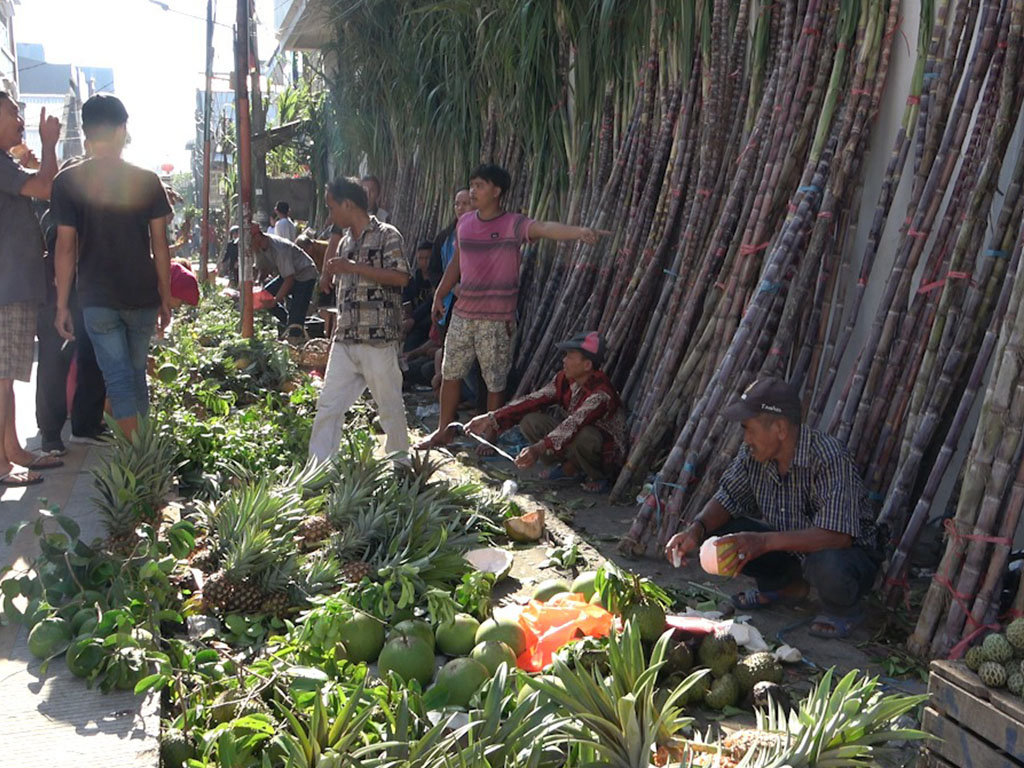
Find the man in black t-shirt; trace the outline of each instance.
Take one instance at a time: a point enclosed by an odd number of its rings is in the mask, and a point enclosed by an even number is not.
[[[156,174],[124,162],[120,157],[126,140],[127,110],[118,98],[101,93],[87,100],[82,109],[82,123],[90,158],[61,172],[54,181],[51,208],[59,227],[55,262],[58,297],[55,325],[64,338],[73,339],[75,333],[68,304],[77,257],[79,301],[82,307],[85,329],[93,344],[104,378],[114,417],[127,435],[134,433],[138,418],[148,412],[146,369],[148,350],[155,325],[162,329],[170,322],[170,263],[165,218],[172,212],[165,191]]]

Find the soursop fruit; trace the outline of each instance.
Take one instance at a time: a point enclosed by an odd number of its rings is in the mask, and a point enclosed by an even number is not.
[[[708,674],[704,674],[701,678],[697,680],[691,688],[680,699],[680,704],[685,705],[698,705],[702,704],[710,688],[712,677]],[[700,670],[694,670],[695,672]]]
[[[1002,664],[989,661],[982,663],[978,671],[978,674],[982,681],[987,687],[994,688],[1000,688],[1005,686],[1007,681],[1007,676],[1006,671]]]
[[[1008,691],[1016,695],[1021,696],[1024,691],[1024,673],[1018,671],[1008,676],[1006,686]]]
[[[772,682],[777,684],[782,682],[784,674],[781,664],[775,659],[774,655],[768,652],[758,652],[745,657],[739,660],[732,673],[740,687],[742,694],[751,691],[756,683],[764,681]]]
[[[1024,617],[1014,619],[1007,627],[1005,634],[1007,640],[1014,650],[1024,653]]]
[[[714,681],[704,700],[706,706],[712,709],[721,710],[728,706],[735,706],[739,699],[740,693],[739,686],[733,674],[726,673]]]
[[[720,678],[730,671],[738,660],[738,647],[734,638],[726,633],[712,633],[705,636],[698,649],[698,661],[704,666],[708,667],[715,678]]]
[[[970,670],[977,672],[981,665],[986,659],[983,649],[979,646],[976,646],[969,649],[965,656],[965,662]]]
[[[981,646],[987,661],[1001,664],[1013,659],[1013,647],[1004,635],[1000,634],[991,634],[986,636]]]

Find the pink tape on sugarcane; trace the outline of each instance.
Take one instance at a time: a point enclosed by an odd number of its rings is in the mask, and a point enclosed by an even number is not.
[[[943,286],[948,280],[957,279],[963,279],[970,280],[971,274],[963,272],[949,272],[946,276],[938,280],[920,286],[918,290],[918,294],[925,294]]]

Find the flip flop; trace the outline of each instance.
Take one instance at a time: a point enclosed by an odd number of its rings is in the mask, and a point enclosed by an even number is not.
[[[22,466],[29,470],[44,470],[62,467],[64,464],[63,460],[51,454],[44,453],[35,454],[33,460],[29,463]]]
[[[783,598],[779,591],[775,590],[760,590],[752,588],[732,595],[731,600],[732,604],[739,610],[749,611],[765,609],[782,602]],[[761,598],[765,598],[766,602],[762,602]]]
[[[555,482],[574,479],[575,476],[566,474],[561,465],[562,464],[556,464],[551,467],[540,471],[537,478],[549,482]]]
[[[595,494],[606,494],[610,492],[612,487],[611,481],[607,479],[602,480],[589,480],[581,484],[581,490],[586,493]]]
[[[826,614],[820,614],[814,618],[808,631],[813,636],[828,639],[843,639],[849,636],[851,632],[863,623],[866,617],[862,611],[848,616],[841,616]],[[815,625],[824,625],[831,629],[815,629]]]
[[[12,470],[0,476],[0,487],[9,488],[22,487],[35,485],[43,482],[43,476],[29,472],[18,471]]]

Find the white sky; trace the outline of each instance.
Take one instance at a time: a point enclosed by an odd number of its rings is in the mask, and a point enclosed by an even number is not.
[[[206,0],[162,0],[171,10],[167,11],[149,0],[23,0],[15,6],[14,29],[16,42],[43,44],[48,62],[114,68],[115,92],[124,102],[129,113],[130,144],[124,156],[136,164],[156,170],[164,163],[174,164],[176,172],[189,169],[189,154],[184,145],[195,136],[196,87],[202,88],[205,65]],[[238,5],[234,0],[215,0],[214,72],[228,74],[233,66],[232,30]],[[261,59],[267,59],[277,47],[272,28],[275,4],[282,0],[255,0],[256,15],[261,23],[258,42]]]

